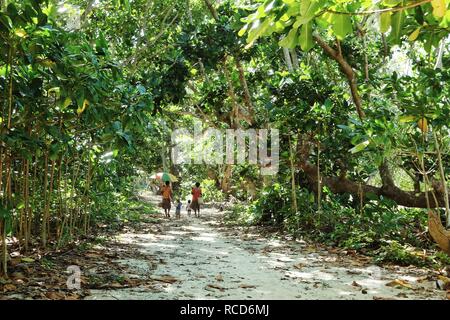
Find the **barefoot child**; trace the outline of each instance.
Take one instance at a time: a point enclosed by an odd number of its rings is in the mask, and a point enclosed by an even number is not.
[[[170,186],[170,182],[166,180],[165,185],[163,185],[161,189],[162,199],[162,206],[164,210],[166,219],[167,218],[170,218],[170,213],[172,197],[172,190]]]
[[[191,200],[188,200],[188,203],[186,207],[188,215],[189,217],[191,214],[191,210],[192,212],[191,205]]]
[[[202,194],[202,193],[199,182],[197,182],[192,190],[191,195],[192,193],[192,200],[191,207],[194,211],[194,215],[199,217],[200,215],[200,203],[199,199],[201,198]]]
[[[180,200],[181,199],[176,200],[178,201],[177,203],[176,210],[175,215],[176,213],[176,218],[179,219],[181,214],[181,210],[182,204]]]

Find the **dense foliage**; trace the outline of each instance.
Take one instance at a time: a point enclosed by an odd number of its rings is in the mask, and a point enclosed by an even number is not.
[[[230,215],[235,220],[278,227],[296,236],[307,235],[317,240],[356,249],[384,250],[379,259],[389,261],[400,246],[430,247],[431,243],[426,231],[427,211],[432,209],[442,215],[444,224],[450,228],[450,215],[448,189],[450,152],[449,62],[448,41],[450,13],[448,0],[405,1],[401,0],[366,1],[318,0],[224,1],[219,5],[209,0],[107,0],[103,1],[83,0],[58,1],[42,0],[7,1],[1,3],[0,24],[0,229],[2,247],[1,272],[7,273],[9,245],[18,245],[22,251],[61,246],[89,233],[100,221],[116,221],[127,208],[127,199],[132,195],[134,178],[162,170],[176,174],[182,182],[175,186],[176,197],[186,197],[194,180],[203,182],[206,200],[220,202],[233,197],[243,202]],[[194,120],[200,120],[205,126],[222,129],[275,128],[280,129],[280,172],[272,177],[260,177],[257,165],[176,165],[170,160],[172,131],[181,127],[192,128]]]

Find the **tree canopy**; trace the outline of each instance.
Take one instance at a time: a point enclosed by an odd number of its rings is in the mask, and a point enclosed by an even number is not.
[[[174,190],[184,197],[193,181],[203,181],[209,201],[225,201],[231,197],[243,202],[233,212],[240,212],[232,219],[255,223],[275,225],[295,234],[313,230],[318,239],[340,245],[363,247],[381,247],[387,239],[418,244],[412,235],[400,236],[401,228],[417,219],[424,228],[429,214],[440,216],[445,227],[450,228],[449,186],[450,172],[450,55],[449,50],[450,0],[269,0],[265,1],[159,0],[30,0],[16,1],[2,0],[0,18],[0,228],[2,248],[1,273],[8,274],[8,243],[18,243],[20,250],[27,252],[37,247],[56,249],[82,238],[104,221],[116,221],[127,205],[125,199],[134,193],[136,177],[147,176],[158,171],[169,171],[181,178]],[[177,128],[192,127],[199,120],[205,128],[228,129],[278,129],[280,133],[280,169],[276,175],[261,177],[258,164],[176,164],[171,158],[173,147],[170,136]]]

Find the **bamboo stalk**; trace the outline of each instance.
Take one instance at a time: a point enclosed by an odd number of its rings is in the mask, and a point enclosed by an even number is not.
[[[295,172],[294,157],[291,140],[290,135],[288,137],[290,154],[291,180],[292,208],[295,214],[297,214],[298,210],[297,197],[296,193],[296,189]]]
[[[48,180],[48,153],[46,150],[44,157],[44,186],[43,184],[44,192],[44,203],[43,218],[41,224],[41,242],[44,249],[47,245],[47,223],[48,215],[47,208],[46,203],[47,205],[47,200],[48,194],[47,196]]]

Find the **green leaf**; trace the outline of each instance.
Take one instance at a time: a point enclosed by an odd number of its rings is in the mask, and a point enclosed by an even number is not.
[[[446,0],[432,0],[431,3],[431,4],[433,8],[433,15],[437,18],[441,18],[445,16],[447,8]]]
[[[280,41],[279,42],[279,46],[287,48],[292,49],[296,47],[298,41],[297,34],[298,29],[294,28],[292,28],[286,37],[285,37]]]
[[[402,27],[404,22],[405,16],[405,15],[404,11],[398,11],[392,15],[391,21],[391,25],[392,29],[390,36],[390,41],[394,44],[399,44],[402,31]]]
[[[0,13],[0,23],[8,30],[12,29],[13,26],[12,23],[11,19],[6,15],[2,13]]]
[[[367,140],[363,142],[356,145],[356,146],[349,150],[350,153],[354,154],[362,151],[367,148],[367,147],[370,143],[369,140]]]
[[[0,219],[10,219],[12,215],[12,213],[10,209],[1,205],[0,206]]]
[[[84,99],[81,105],[79,103],[79,106],[77,110],[77,114],[80,115],[84,112],[86,108],[89,104],[89,101],[86,99]]]
[[[245,24],[240,30],[238,33],[238,36],[241,37],[244,35],[247,30],[249,25],[247,24]]]
[[[380,15],[380,31],[381,33],[385,33],[388,31],[391,24],[391,13],[389,12],[385,12]]]
[[[416,40],[418,37],[420,33],[421,29],[421,27],[418,27],[413,33],[412,32],[408,38],[408,40],[412,42]]]
[[[414,122],[416,120],[416,116],[412,115],[403,115],[405,116],[400,116],[399,118],[399,122],[402,123]]]
[[[272,18],[269,18],[264,20],[264,22],[260,23],[259,19],[254,23],[251,29],[248,34],[247,42],[250,46],[262,35],[266,32],[270,25],[273,20]]]
[[[301,29],[299,40],[300,46],[302,50],[306,52],[310,50],[313,46],[314,44],[312,34],[312,21],[308,23],[303,25]]]
[[[62,104],[62,109],[64,109],[68,107],[72,102],[71,98],[70,97],[66,97],[63,103]]]
[[[352,22],[350,16],[341,14],[333,14],[332,18],[332,22],[333,26],[332,28],[334,33],[339,40],[344,40],[345,36],[352,32],[353,28],[352,27]]]
[[[403,0],[385,0],[381,3],[384,5],[388,7],[394,7],[401,3],[402,3]]]

